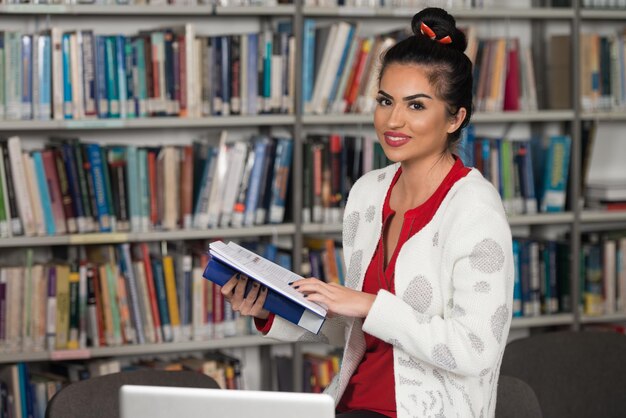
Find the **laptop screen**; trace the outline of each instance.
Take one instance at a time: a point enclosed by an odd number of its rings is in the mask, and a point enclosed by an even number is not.
[[[240,418],[244,417],[265,418],[334,418],[334,402],[331,396],[320,394],[211,389],[125,385],[120,390],[120,418]]]

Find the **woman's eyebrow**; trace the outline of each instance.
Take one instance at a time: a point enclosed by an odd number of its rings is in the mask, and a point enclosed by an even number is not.
[[[424,98],[431,99],[432,101],[432,97],[426,94],[422,93],[418,93],[413,95],[404,97],[403,99],[404,101],[408,101],[413,100],[419,98]]]
[[[426,94],[422,93],[418,93],[413,95],[407,96],[402,99],[404,101],[408,101],[413,100],[419,98],[424,98],[431,99],[432,101],[432,97]],[[382,90],[378,90],[378,94],[383,96],[389,99],[393,99],[393,97],[387,93]]]

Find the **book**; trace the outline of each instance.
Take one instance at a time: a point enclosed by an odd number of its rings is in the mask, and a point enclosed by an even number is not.
[[[267,287],[268,291],[263,308],[309,331],[317,334],[325,321],[327,310],[322,306],[307,300],[303,295],[291,287],[289,283],[302,279],[302,277],[236,244],[232,242],[226,244],[221,241],[216,241],[210,244],[209,252],[210,258],[203,275],[207,279],[218,285],[222,286],[236,274],[241,273],[246,275],[251,279],[246,290],[247,294],[254,280]]]

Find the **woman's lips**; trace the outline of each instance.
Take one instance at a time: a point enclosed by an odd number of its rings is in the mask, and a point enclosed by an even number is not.
[[[386,144],[392,147],[399,147],[405,144],[410,141],[410,137],[401,133],[389,131],[386,131],[383,136]]]

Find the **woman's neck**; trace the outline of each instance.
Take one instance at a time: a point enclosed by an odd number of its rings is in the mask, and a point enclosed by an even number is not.
[[[442,155],[437,155],[425,160],[401,162],[402,173],[397,183],[392,196],[392,208],[407,210],[418,206],[426,201],[435,191],[449,172],[455,161],[452,153],[446,153]]]

